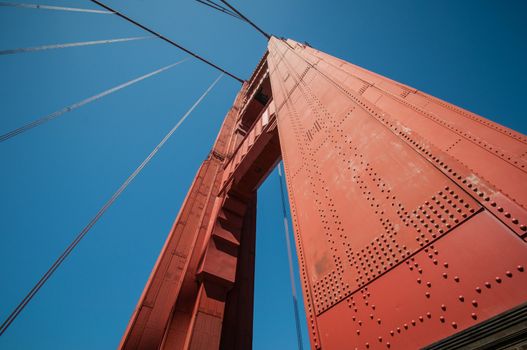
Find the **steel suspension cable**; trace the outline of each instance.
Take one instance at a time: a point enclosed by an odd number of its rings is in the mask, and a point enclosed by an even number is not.
[[[45,50],[56,49],[68,48],[73,47],[86,46],[124,42],[140,40],[155,38],[152,36],[143,36],[139,37],[134,37],[111,39],[101,40],[80,42],[57,44],[46,45],[34,47],[20,48],[0,50],[0,55],[6,55],[20,53],[39,51]]]
[[[98,0],[88,0],[94,3],[109,11],[114,12],[114,14],[129,22],[142,29],[152,34],[162,40],[176,47],[210,66],[236,80],[240,82],[240,83],[244,83],[244,80],[231,73],[215,64],[192,51],[175,42],[167,37],[151,29],[127,16],[112,8]]]
[[[269,34],[264,31],[253,22],[244,15],[234,7],[224,0],[219,0],[223,3],[234,12],[237,14],[245,21],[259,32],[266,37],[267,41],[268,40],[272,37]]]
[[[18,3],[6,2],[0,2],[0,7],[10,7],[27,8],[36,9],[55,10],[59,11],[82,12],[88,13],[105,14],[113,14],[113,12],[102,10],[85,9],[81,8],[76,8],[46,5],[34,4]]]
[[[288,220],[286,208],[286,199],[285,201],[283,178],[281,169],[281,165],[279,162],[278,167],[279,181],[280,189],[282,206],[284,227],[286,242],[288,258],[290,278],[292,291],[295,320],[297,338],[297,342],[299,350],[303,350],[303,345],[300,324],[296,286],[294,275],[293,263],[292,256],[292,249],[290,239]]]
[[[163,72],[188,60],[188,57],[182,60],[161,68],[149,73],[114,87],[95,95],[61,109],[24,125],[0,136],[0,143],[38,126],[44,123],[54,119],[66,113],[106,96],[153,76]]]
[[[245,22],[246,21],[235,13],[216,3],[212,1],[206,0],[196,0],[197,2],[221,12],[222,12],[233,17]]]
[[[121,194],[150,161],[164,145],[173,134],[179,127],[210,92],[222,77],[222,72],[186,112],[153,150],[124,182],[75,238],[70,244],[51,266],[30,291],[15,308],[2,324],[0,327],[0,336],[4,333],[36,294],[48,280],[74,249],[108,209],[118,198]]]

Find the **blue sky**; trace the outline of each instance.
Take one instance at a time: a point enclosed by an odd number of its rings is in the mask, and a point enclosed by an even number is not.
[[[0,319],[5,317],[63,249],[218,74],[214,70],[193,59],[173,69],[72,112],[0,145]],[[525,23],[527,4],[523,1],[374,1],[241,0],[232,2],[270,33],[308,42],[319,49],[429,93],[527,134],[524,101],[527,91],[527,27]],[[237,82],[225,77],[101,220],[0,340],[0,349],[115,349],[197,168],[208,153],[223,118],[240,86]],[[0,56],[0,134],[89,96],[184,58],[185,54],[157,39],[143,41]],[[249,76],[267,46],[261,35],[244,24],[189,0],[110,0],[106,2],[243,77]],[[277,172],[273,173],[259,191],[254,334],[254,349],[295,349],[296,339],[281,214]],[[0,7],[0,50],[59,43],[144,35],[140,30],[114,16]],[[76,7],[97,8],[84,0],[30,0],[34,3]]]

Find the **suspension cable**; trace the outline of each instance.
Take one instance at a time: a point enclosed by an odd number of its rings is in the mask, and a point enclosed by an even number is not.
[[[97,0],[88,0],[94,3],[109,11],[113,12],[118,16],[127,21],[152,34],[162,40],[176,47],[210,66],[234,79],[238,81],[243,84],[244,80],[231,73],[220,67],[208,60],[186,48],[177,43],[163,35],[143,25],[138,22],[114,9],[103,3]]]
[[[188,57],[182,60],[164,67],[114,87],[92,96],[81,101],[63,108],[50,114],[35,120],[2,135],[0,135],[0,143],[38,126],[42,124],[58,117],[66,113],[74,110],[82,106],[106,96],[148,78],[165,71],[188,60]]]
[[[290,278],[292,290],[293,302],[295,318],[296,330],[297,338],[297,342],[299,350],[303,349],[302,335],[301,334],[299,313],[296,286],[293,269],[292,250],[290,239],[289,228],[286,207],[286,203],[283,186],[284,188],[283,180],[280,162],[278,165],[279,182],[281,197],[283,216],[285,234],[287,250],[289,267]]]
[[[0,50],[0,55],[6,55],[19,53],[32,52],[53,49],[57,49],[68,48],[72,47],[85,46],[114,43],[132,41],[154,38],[153,36],[142,36],[140,37],[134,37],[111,39],[101,40],[69,43],[57,44],[46,45],[34,47],[20,48],[10,49],[4,50]]]
[[[180,119],[161,141],[125,181],[90,221],[56,260],[30,291],[22,300],[6,319],[0,327],[0,336],[4,333],[32,299],[73,250],[108,209],[118,198],[121,194],[164,145],[172,135],[215,86],[224,74],[222,72],[213,82]]]
[[[207,3],[216,8],[221,9],[234,15],[239,17],[238,15],[229,9],[217,2],[213,0],[197,0],[199,1],[203,1]]]
[[[212,8],[216,10],[224,13],[240,20],[245,22],[246,21],[235,13],[220,5],[212,1],[208,0],[197,0],[195,1],[204,5]]]
[[[0,6],[5,7],[10,7],[27,8],[36,9],[55,10],[62,11],[81,12],[101,14],[113,14],[113,12],[102,10],[98,10],[78,8],[64,7],[58,6],[54,6],[35,4],[18,3],[6,2],[0,2]]]
[[[226,1],[224,0],[219,0],[223,3],[234,12],[237,14],[250,25],[258,31],[263,35],[265,36],[268,41],[271,37],[269,34],[264,31],[253,22]]]

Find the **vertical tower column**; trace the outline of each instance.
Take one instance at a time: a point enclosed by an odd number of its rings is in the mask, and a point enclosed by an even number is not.
[[[144,290],[120,344],[120,349],[159,349],[163,343],[169,342],[170,346],[182,349],[192,317],[193,308],[200,288],[196,282],[196,271],[200,262],[201,253],[206,241],[208,224],[214,218],[213,209],[220,189],[224,165],[234,137],[237,116],[236,109],[241,106],[244,91],[243,87],[235,101],[233,107],[227,115],[211,152],[200,168],[186,197]]]
[[[290,202],[311,344],[313,349],[417,349],[442,341],[435,348],[445,349],[446,345],[481,337],[508,329],[494,338],[514,339],[513,332],[525,332],[527,297],[522,286],[527,285],[527,157],[527,137],[439,99],[294,41],[272,38],[269,43],[268,63]]]
[[[265,55],[250,81],[245,83],[227,116],[211,153],[200,169],[178,216],[121,343],[121,349],[217,349],[241,350],[252,348],[252,334],[256,214],[256,190],[281,157],[266,60]]]
[[[441,348],[451,343],[467,342],[466,333],[480,340],[483,333],[504,331],[496,336],[506,342],[517,337],[518,322],[527,319],[525,288],[527,281],[527,137],[420,91],[291,40],[272,38],[268,50],[238,95],[225,120],[212,152],[199,171],[122,340],[121,349],[247,349],[251,347],[254,268],[256,190],[279,160],[283,157],[311,345],[312,349],[379,349]]]

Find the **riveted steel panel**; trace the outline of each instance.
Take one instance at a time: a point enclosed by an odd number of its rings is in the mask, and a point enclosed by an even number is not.
[[[292,41],[274,39],[270,41],[268,62],[274,99],[277,103],[277,120],[289,194],[312,346],[325,349],[394,347],[404,349],[427,345],[527,300],[526,294],[517,291],[525,279],[517,279],[506,287],[516,290],[508,302],[494,304],[478,314],[464,313],[463,304],[475,287],[455,280],[472,280],[471,270],[477,268],[471,263],[458,262],[452,276],[440,274],[417,278],[427,272],[422,263],[437,267],[444,263],[436,255],[440,252],[457,262],[456,253],[465,259],[482,258],[494,244],[510,249],[514,256],[494,264],[493,259],[480,261],[508,271],[518,264],[526,264],[527,250],[521,237],[525,237],[525,210],[519,203],[527,198],[524,188],[527,179],[520,163],[489,150],[501,145],[515,155],[527,149],[521,137],[508,136],[492,123],[425,95],[412,88],[377,75]],[[444,321],[430,322],[417,333],[404,332],[427,321],[427,309],[436,303],[440,294],[450,303],[449,314],[445,312]],[[478,239],[471,229],[480,230],[487,241],[480,246],[461,236]],[[502,297],[497,290],[486,294],[484,304],[489,305]],[[464,256],[459,248],[471,244],[470,253]],[[397,341],[390,340],[390,331],[396,332],[401,331]],[[463,298],[459,305],[452,303],[457,298]],[[427,291],[433,283],[435,293]],[[452,286],[443,283],[454,281]]]
[[[487,211],[480,213],[433,244],[420,251],[391,272],[383,276],[319,317],[318,323],[321,330],[323,348],[340,349],[343,344],[351,344],[349,348],[368,349],[418,349],[478,323],[524,302],[526,297],[525,288],[527,284],[527,256],[525,247],[516,236]]]

